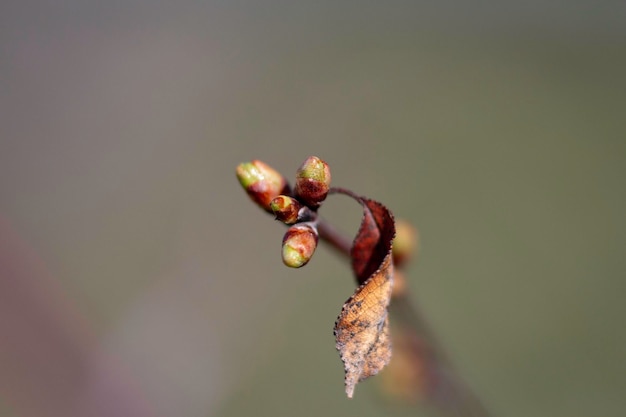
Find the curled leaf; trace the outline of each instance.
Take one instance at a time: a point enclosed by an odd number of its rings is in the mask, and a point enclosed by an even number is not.
[[[379,372],[391,360],[391,348],[387,307],[391,299],[394,269],[391,249],[395,231],[393,217],[388,209],[378,202],[360,197],[355,197],[364,207],[364,216],[351,251],[353,268],[357,281],[361,284],[344,305],[335,325],[336,347],[344,364],[346,395],[351,398],[357,383]]]
[[[359,200],[363,206],[364,210],[364,215],[358,232],[351,249],[351,258],[353,271],[359,284],[363,284],[370,276],[380,268],[384,259],[391,251],[392,245],[395,235],[395,226],[394,219],[391,213],[385,206],[378,202],[361,197]]]

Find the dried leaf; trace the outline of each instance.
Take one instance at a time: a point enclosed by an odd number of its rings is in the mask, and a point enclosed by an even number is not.
[[[363,206],[364,210],[364,215],[358,232],[351,249],[351,253],[352,267],[359,284],[363,284],[371,275],[379,269],[384,259],[389,253],[391,249],[392,242],[395,236],[395,228],[393,216],[389,210],[383,205],[375,201],[361,197],[359,200]]]
[[[353,270],[360,285],[352,296],[345,303],[335,325],[336,346],[344,363],[346,395],[351,398],[357,383],[377,373],[391,360],[391,348],[387,308],[391,298],[394,268],[392,259],[391,246],[395,232],[393,218],[390,212],[380,203],[364,198],[357,198],[364,208],[364,217],[351,251]]]

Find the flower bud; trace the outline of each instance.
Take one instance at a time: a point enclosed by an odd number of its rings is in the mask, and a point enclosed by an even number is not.
[[[393,258],[395,266],[399,266],[407,262],[412,257],[414,252],[417,252],[419,242],[419,238],[416,229],[408,222],[404,220],[396,220],[395,228],[396,230],[396,234],[393,243],[392,250]]]
[[[314,209],[318,208],[326,197],[330,187],[331,176],[328,164],[315,156],[308,157],[298,170],[296,177],[295,194],[301,202]]]
[[[318,240],[318,234],[316,229],[308,223],[301,223],[290,227],[284,236],[282,247],[282,258],[285,265],[290,267],[297,268],[304,266],[311,258],[316,248]]]
[[[270,203],[274,198],[281,194],[288,194],[289,189],[286,181],[281,174],[268,165],[258,160],[239,164],[236,169],[236,173],[239,181],[250,197],[259,206],[267,211],[271,212]]]
[[[288,225],[294,224],[300,219],[300,212],[303,206],[299,201],[294,198],[284,195],[280,195],[272,200],[270,203],[270,207],[274,213],[277,219]]]
[[[401,268],[395,268],[394,271],[393,283],[392,294],[392,298],[399,298],[406,295],[408,291],[408,284],[406,276],[404,272]]]

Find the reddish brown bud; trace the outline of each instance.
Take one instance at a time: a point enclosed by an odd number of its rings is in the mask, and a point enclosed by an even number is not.
[[[272,200],[270,203],[270,207],[274,213],[277,219],[288,225],[294,224],[300,219],[300,212],[303,207],[301,203],[294,198],[288,196],[280,195]]]
[[[316,248],[318,240],[318,234],[316,229],[308,223],[301,223],[290,227],[284,235],[282,249],[282,258],[285,265],[290,267],[297,268],[304,266],[311,258]]]
[[[327,196],[330,186],[331,176],[328,164],[315,156],[308,157],[298,170],[296,177],[295,194],[299,200],[308,206],[315,209],[320,206],[322,202]]]
[[[273,199],[279,195],[288,193],[288,186],[286,181],[281,174],[268,165],[257,159],[247,163],[243,163],[237,166],[236,173],[241,184],[252,200],[265,210],[271,212],[270,203]]]

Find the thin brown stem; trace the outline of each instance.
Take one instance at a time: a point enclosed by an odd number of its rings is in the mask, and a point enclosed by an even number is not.
[[[322,218],[318,218],[317,222],[317,226],[320,238],[336,250],[341,254],[349,257],[352,243],[351,241],[335,228]]]
[[[328,194],[343,194],[352,198],[358,201],[362,200],[362,197],[358,195],[352,191],[351,190],[340,187],[331,187],[329,190]]]

